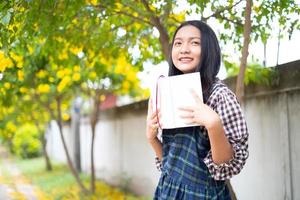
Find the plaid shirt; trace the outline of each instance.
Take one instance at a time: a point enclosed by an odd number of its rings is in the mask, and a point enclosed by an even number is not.
[[[209,106],[216,112],[218,113],[221,119],[225,133],[229,141],[232,146],[234,151],[233,158],[229,162],[220,164],[218,165],[213,162],[212,155],[210,150],[207,155],[203,160],[212,176],[216,180],[224,180],[229,179],[233,176],[239,173],[243,167],[249,154],[248,151],[248,131],[246,123],[242,111],[235,95],[227,86],[220,81],[217,81],[214,85],[210,96],[206,103]],[[156,156],[155,160],[156,166],[160,172],[161,171],[162,163]]]

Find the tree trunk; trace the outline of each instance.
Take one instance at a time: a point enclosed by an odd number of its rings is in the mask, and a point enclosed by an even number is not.
[[[46,135],[42,134],[40,140],[41,138],[42,144],[43,154],[45,159],[46,169],[48,171],[52,171],[52,166],[51,162],[49,158],[49,156],[47,152],[46,147],[47,142],[46,141],[45,136]]]
[[[156,27],[158,30],[160,34],[159,39],[159,40],[161,44],[164,56],[167,61],[169,56],[170,51],[169,36],[166,30],[162,24],[161,26],[160,22]]]
[[[90,189],[93,194],[95,191],[95,175],[94,158],[94,147],[95,135],[96,125],[98,120],[100,101],[100,89],[99,91],[97,88],[96,93],[94,100],[94,112],[92,113],[91,120],[92,137],[91,140],[91,176]]]
[[[278,38],[277,47],[277,55],[276,62],[276,66],[278,66],[279,62],[279,56],[280,46],[280,42],[281,30],[279,26]]]
[[[244,39],[242,51],[242,55],[241,60],[239,73],[237,78],[236,91],[237,98],[238,98],[241,104],[243,104],[244,100],[244,79],[247,63],[248,52],[250,40],[251,26],[251,10],[252,2],[251,0],[247,0],[246,2],[245,17],[244,31],[243,32]]]
[[[52,165],[47,152],[46,147],[47,142],[45,138],[45,134],[41,127],[40,126],[37,120],[35,119],[31,119],[35,122],[35,126],[37,127],[39,134],[39,138],[42,144],[42,149],[43,157],[45,158],[46,170],[48,171],[52,171]]]
[[[242,105],[244,102],[244,93],[245,95],[244,86],[244,80],[247,63],[248,52],[250,40],[251,26],[251,10],[252,2],[251,0],[247,0],[246,3],[245,16],[244,33],[243,31],[244,40],[243,44],[241,61],[240,66],[240,70],[237,78],[236,89],[236,94],[239,101]],[[229,180],[227,182],[231,195],[231,198],[234,200],[238,199],[237,198],[231,184]]]
[[[75,177],[76,181],[78,184],[82,192],[86,194],[87,193],[88,193],[87,189],[84,186],[82,182],[79,177],[79,176],[72,163],[67,147],[63,134],[62,124],[61,109],[61,99],[62,98],[58,97],[56,99],[57,104],[58,118],[58,124],[60,132],[60,134],[63,145],[64,150],[66,155],[67,161],[68,166],[71,171],[72,175]]]

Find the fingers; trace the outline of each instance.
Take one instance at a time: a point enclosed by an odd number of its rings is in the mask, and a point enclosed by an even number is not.
[[[188,112],[186,112],[179,115],[179,116],[184,119],[190,119],[194,118],[194,113]]]
[[[191,93],[195,100],[197,104],[202,103],[202,100],[201,99],[195,91],[193,88],[191,91]]]
[[[191,106],[180,106],[182,107],[178,107],[179,111],[192,112],[196,109],[195,108]]]
[[[185,124],[189,125],[190,124],[195,123],[195,115],[194,108],[192,107],[180,107],[179,110],[180,112],[179,117],[183,119]]]
[[[148,125],[152,127],[154,126],[152,125],[154,125],[158,127],[158,117],[160,120],[161,116],[160,110],[156,110],[158,111],[156,112],[151,113],[147,120],[148,121]]]

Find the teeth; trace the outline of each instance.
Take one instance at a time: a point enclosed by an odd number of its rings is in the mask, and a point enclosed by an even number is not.
[[[191,61],[193,59],[191,58],[182,58],[178,60],[182,61]]]

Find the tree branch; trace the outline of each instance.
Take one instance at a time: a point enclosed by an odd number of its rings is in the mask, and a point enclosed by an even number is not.
[[[162,23],[161,24],[160,18],[155,15],[149,6],[147,1],[145,0],[141,0],[141,1],[150,15],[150,20],[158,30],[160,34],[159,38],[162,48],[163,53],[166,59],[169,55],[169,35],[166,29]]]
[[[219,15],[215,18],[219,18],[227,21],[239,26],[244,26],[242,22],[237,20],[236,21],[228,18],[224,16],[220,15]]]
[[[236,3],[230,6],[225,7],[222,9],[217,10],[216,12],[211,15],[207,17],[202,17],[203,20],[206,21],[210,18],[213,17],[221,16],[221,12],[222,13],[226,11],[231,9],[236,6],[244,0],[241,0]]]
[[[133,15],[127,12],[123,11],[119,11],[113,10],[113,13],[116,14],[124,15],[129,17],[136,21],[141,21],[139,22],[145,23],[149,25],[154,26],[154,24],[150,21],[146,20],[143,18],[136,16]],[[101,10],[104,9],[104,10],[108,8],[107,7],[99,4],[93,7],[97,8]],[[135,9],[134,11],[136,11]]]

